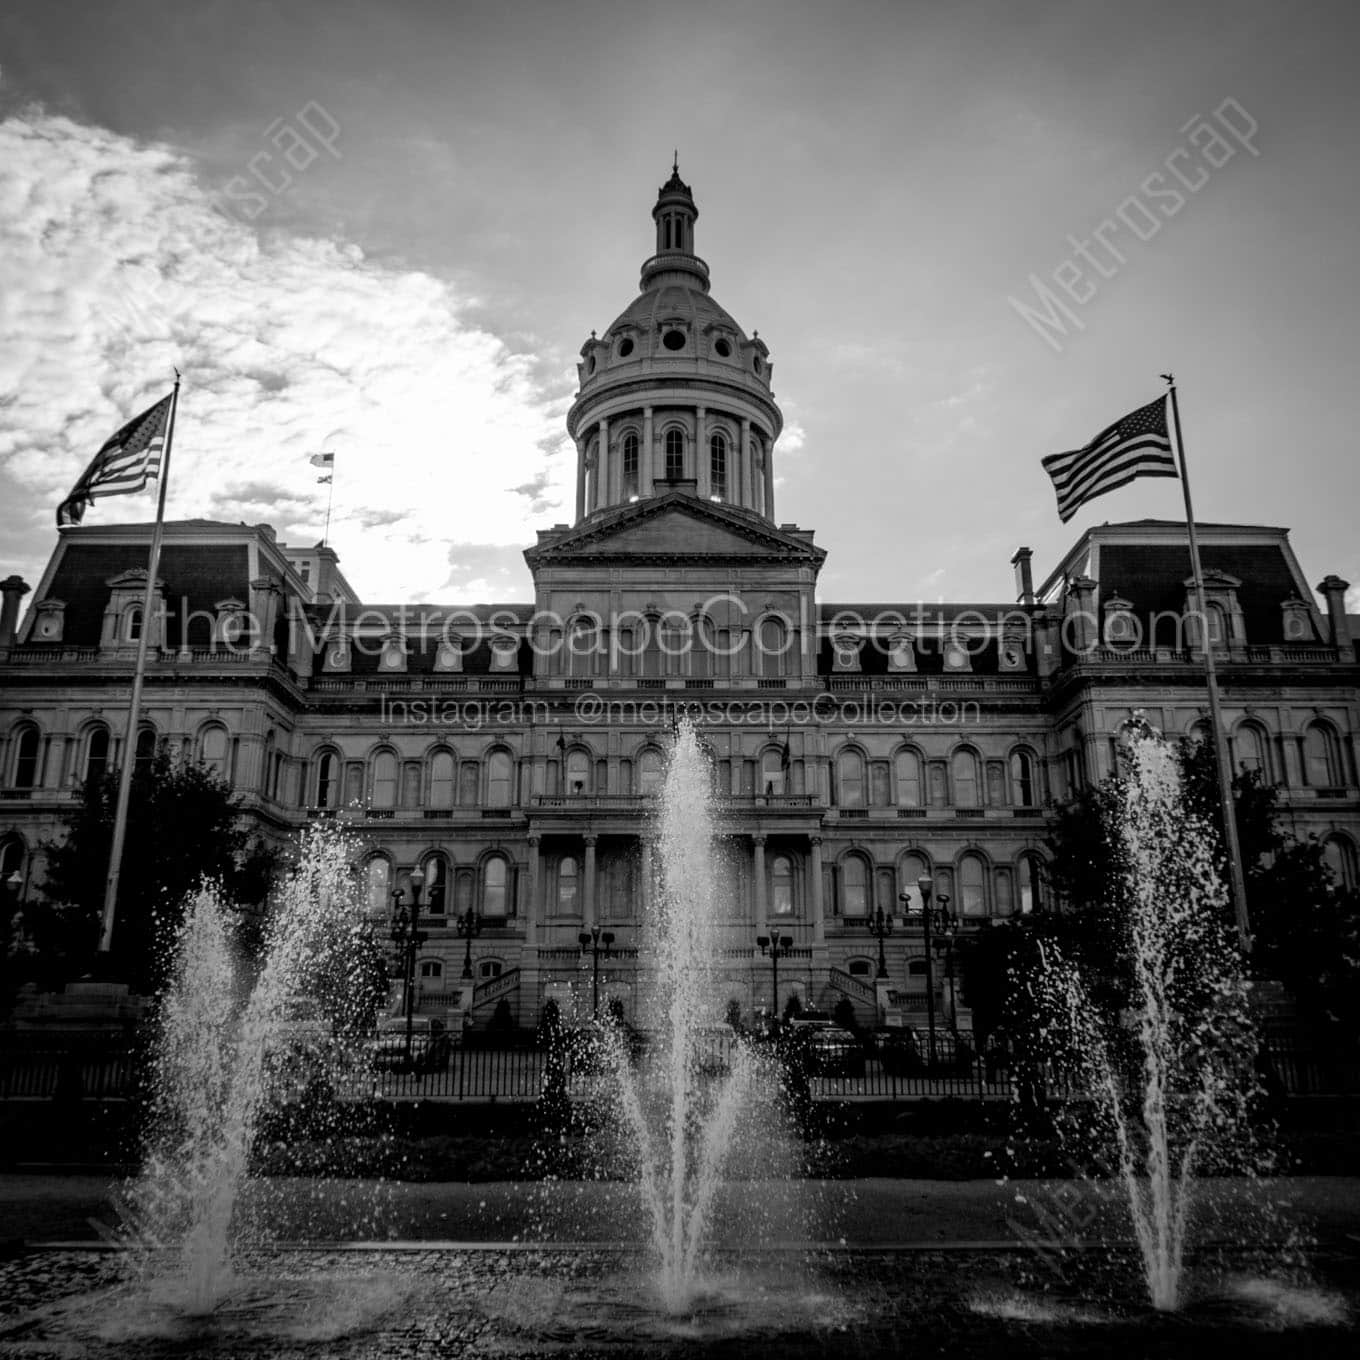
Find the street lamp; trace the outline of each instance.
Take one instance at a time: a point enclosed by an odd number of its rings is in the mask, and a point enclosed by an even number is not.
[[[461,976],[464,981],[472,980],[471,947],[472,939],[481,933],[483,926],[482,918],[475,911],[473,906],[470,902],[465,912],[454,917],[454,925],[458,936],[466,940],[465,957]]]
[[[881,907],[869,913],[866,924],[871,934],[878,938],[878,966],[877,977],[881,979],[888,977],[884,945],[885,938],[893,933],[895,923],[892,915],[884,912]]]
[[[793,937],[789,935],[758,935],[755,942],[763,955],[768,953],[772,967],[772,1018],[773,1030],[777,1035],[779,1028],[778,992],[778,960],[791,954],[793,946]]]
[[[409,874],[411,901],[409,913],[405,905],[403,892],[400,888],[393,890],[393,916],[391,936],[399,951],[404,951],[405,1062],[409,1069],[411,1063],[413,1036],[415,969],[416,956],[427,937],[419,929],[420,895],[424,880],[424,873],[418,867]]]
[[[932,1067],[936,1064],[935,1017],[933,982],[933,952],[932,929],[945,935],[950,951],[947,966],[952,998],[952,943],[955,926],[955,917],[949,910],[949,895],[935,893],[933,878],[922,875],[917,881],[922,903],[921,910],[926,964],[929,1062]],[[904,917],[909,918],[911,910],[911,900],[908,893],[901,893],[900,900],[904,906]],[[937,905],[932,906],[932,897]]]
[[[608,958],[615,936],[611,931],[603,931],[599,924],[593,924],[589,930],[580,932],[578,937],[582,950],[590,948],[592,956],[592,1017],[598,1021],[599,981],[599,962],[601,954]]]

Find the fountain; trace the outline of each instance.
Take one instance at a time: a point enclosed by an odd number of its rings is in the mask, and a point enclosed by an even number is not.
[[[618,1087],[618,1108],[632,1142],[640,1200],[648,1221],[663,1307],[679,1313],[691,1305],[700,1286],[700,1265],[719,1190],[738,1156],[766,1169],[778,1158],[778,1133],[768,1118],[775,1077],[746,1044],[735,1045],[725,1071],[714,1077],[700,1073],[704,1022],[713,1022],[714,966],[721,947],[719,925],[724,907],[716,882],[711,766],[691,725],[683,721],[677,728],[661,794],[657,832],[660,862],[656,912],[645,924],[646,953],[654,961],[655,981],[649,1003],[653,1028],[660,1042],[644,1064],[635,1069],[618,1037],[607,1046]]]
[[[178,937],[172,981],[161,1003],[152,1111],[143,1170],[122,1195],[123,1235],[146,1273],[156,1276],[158,1288],[190,1313],[209,1313],[233,1285],[233,1247],[248,1235],[240,1213],[259,1121],[289,1077],[289,1027],[299,998],[314,997],[328,984],[343,996],[355,958],[349,946],[361,920],[361,898],[352,871],[353,848],[335,824],[318,823],[303,834],[298,861],[283,885],[267,927],[263,960],[253,987],[249,985],[232,940],[231,912],[214,889],[205,887],[189,902]]]
[[[1101,1017],[1091,1001],[1079,971],[1055,944],[1041,945],[1037,998],[1059,1038],[1060,1057],[1094,1099],[1094,1125],[1079,1130],[1088,1147],[1092,1133],[1113,1149],[1151,1301],[1157,1310],[1175,1310],[1181,1302],[1186,1240],[1195,1204],[1196,1173],[1250,1161],[1250,1107],[1257,1090],[1253,1062],[1256,1042],[1247,1006],[1247,984],[1231,933],[1226,889],[1218,869],[1218,839],[1210,826],[1184,804],[1178,755],[1153,729],[1132,727],[1119,789],[1118,822],[1111,847],[1124,889],[1119,909],[1124,913],[1132,983],[1128,1009],[1122,1017]]]

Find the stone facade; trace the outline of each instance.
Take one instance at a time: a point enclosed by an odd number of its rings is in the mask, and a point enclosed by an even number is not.
[[[1340,579],[1324,579],[1320,611],[1282,528],[1202,525],[1209,616],[1189,608],[1185,526],[1161,521],[1107,525],[1086,533],[1036,592],[1027,548],[1015,553],[1015,600],[941,605],[822,603],[815,593],[824,554],[809,531],[774,520],[773,455],[782,421],[770,387],[770,352],[710,299],[707,266],[692,252],[697,208],[676,173],[657,199],[657,252],[643,265],[640,296],[581,352],[581,387],[567,420],[579,454],[575,523],[543,530],[527,553],[533,601],[471,608],[361,604],[328,549],[283,546],[269,527],[190,521],[167,525],[138,754],[158,744],[218,767],[236,787],[257,833],[281,844],[313,815],[349,817],[365,843],[370,901],[379,914],[419,866],[428,939],[418,966],[421,1009],[469,1012],[480,1024],[504,996],[522,1024],[533,1024],[546,998],[588,1007],[592,964],[578,937],[596,924],[615,936],[600,987],[636,1015],[640,924],[653,888],[653,806],[669,730],[688,711],[714,760],[726,918],[712,1004],[716,1019],[734,998],[747,1016],[771,1005],[771,966],[755,939],[774,933],[794,941],[779,969],[780,1009],[792,992],[826,1008],[847,996],[863,1020],[924,1012],[926,979],[919,917],[904,925],[899,898],[929,874],[970,931],[1011,913],[1043,909],[1046,807],[1111,770],[1121,724],[1139,709],[1169,733],[1192,734],[1206,713],[1201,649],[1216,647],[1235,762],[1261,766],[1279,784],[1296,834],[1322,837],[1338,874],[1356,880],[1360,673]],[[18,896],[42,891],[41,843],[55,835],[84,778],[121,761],[150,526],[65,527],[20,628],[21,580],[0,581],[0,879]],[[460,978],[468,948],[453,923],[470,910],[480,918],[469,983]],[[897,915],[879,982],[873,912]],[[932,975],[946,1013],[945,958]]]

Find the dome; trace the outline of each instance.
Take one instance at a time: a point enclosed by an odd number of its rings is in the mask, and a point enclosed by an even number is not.
[[[580,350],[579,389],[567,417],[567,429],[578,450],[577,519],[672,487],[771,517],[774,491],[769,453],[784,424],[772,392],[769,351],[755,331],[748,335],[711,295],[708,265],[694,253],[694,225],[699,212],[676,167],[660,190],[652,215],[656,229],[656,251],[642,263],[638,294],[601,335],[593,331]]]

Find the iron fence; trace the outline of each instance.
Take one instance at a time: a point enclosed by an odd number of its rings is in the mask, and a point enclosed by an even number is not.
[[[599,1090],[606,1067],[588,1045],[568,1045],[559,1060],[532,1044],[494,1045],[480,1042],[436,1054],[432,1065],[411,1067],[387,1054],[388,1068],[376,1067],[363,1048],[328,1064],[294,1065],[286,1095],[295,1099],[317,1083],[326,1094],[346,1102],[431,1100],[477,1102],[535,1102],[556,1082],[571,1099],[585,1098]],[[807,1093],[817,1101],[909,1102],[930,1099],[1008,1101],[1029,1093],[1057,1101],[1084,1094],[1075,1076],[1046,1065],[1019,1066],[976,1055],[969,1045],[956,1045],[952,1035],[937,1035],[933,1062],[926,1053],[861,1050],[806,1067]],[[54,1043],[50,1036],[0,1035],[0,1100],[128,1099],[138,1093],[145,1053],[124,1039]],[[1261,1074],[1269,1090],[1289,1096],[1360,1096],[1360,1059],[1273,1036],[1263,1043]],[[734,1040],[715,1033],[700,1036],[699,1068],[720,1075],[730,1063]],[[637,1063],[646,1062],[646,1036],[639,1036]]]

